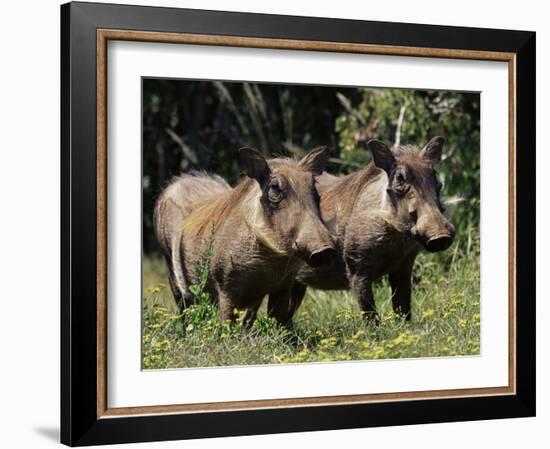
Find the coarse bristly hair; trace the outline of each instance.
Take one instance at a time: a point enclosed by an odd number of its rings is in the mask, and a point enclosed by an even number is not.
[[[204,236],[206,231],[215,233],[219,226],[236,210],[240,215],[250,231],[255,237],[259,244],[266,248],[276,255],[284,256],[286,252],[278,246],[272,229],[268,227],[264,218],[260,203],[261,190],[256,180],[244,176],[234,188],[223,192],[207,195],[197,201],[190,214],[184,221],[184,232],[189,236]],[[290,173],[283,173],[289,182],[293,183],[291,170],[301,170],[297,160],[293,158],[277,158],[267,161],[272,170],[288,167]],[[201,172],[198,176],[210,176]]]
[[[237,206],[239,207],[247,193],[253,188],[255,181],[249,178],[243,178],[235,187],[220,194],[210,194],[198,199],[193,208],[191,213],[184,221],[184,230],[187,236],[199,236],[203,234],[206,229],[212,227],[215,232],[218,227]]]
[[[385,172],[381,169],[376,167],[372,160],[365,168],[349,175],[345,176],[333,187],[326,190],[322,197],[322,202],[335,208],[331,215],[338,215],[340,220],[345,221],[351,213],[356,202],[364,191],[373,183],[378,181],[381,176],[386,176]],[[392,152],[396,158],[401,158],[421,161],[420,153],[421,149],[411,144],[392,148]],[[386,210],[383,207],[378,210],[374,210],[370,211],[371,216],[376,216],[381,219],[392,228],[399,230],[403,229],[404,224],[398,221]],[[380,193],[385,196],[385,191]]]
[[[345,176],[331,188],[327,189],[322,196],[321,202],[337,206],[338,210],[333,212],[339,214],[343,218],[350,214],[357,199],[363,190],[370,184],[378,180],[380,176],[383,176],[383,172],[375,166],[372,161],[362,170]]]

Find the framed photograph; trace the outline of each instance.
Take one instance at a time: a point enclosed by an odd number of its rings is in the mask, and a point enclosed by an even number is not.
[[[531,32],[71,2],[61,7],[62,117],[61,441],[72,446],[535,416],[535,33]]]

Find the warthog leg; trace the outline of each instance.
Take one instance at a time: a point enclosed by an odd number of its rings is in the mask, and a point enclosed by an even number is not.
[[[292,286],[290,298],[289,311],[289,315],[290,319],[292,319],[297,310],[300,306],[305,296],[307,288],[305,285],[297,281],[295,281]]]
[[[225,293],[219,292],[219,304],[221,316],[222,320],[227,320],[234,321],[236,318],[234,311],[235,307],[234,307],[233,303]]]
[[[292,324],[292,317],[295,309],[291,309],[292,303],[291,294],[293,282],[290,282],[278,291],[269,293],[268,306],[268,315],[276,320],[279,324],[288,328],[291,328]]]
[[[370,276],[362,271],[349,276],[351,287],[357,298],[360,307],[364,315],[367,320],[373,320],[377,325],[379,321],[379,317],[377,312],[372,289],[372,281]]]
[[[394,312],[404,315],[408,321],[411,319],[411,283],[412,269],[414,264],[415,256],[404,262],[399,271],[394,272],[389,274],[389,281],[392,291],[392,303]]]
[[[168,279],[174,300],[180,313],[187,307],[189,306],[189,299],[185,293],[179,287],[174,275],[173,270],[169,269]],[[170,266],[169,262],[168,264],[169,268]]]
[[[251,327],[255,320],[257,315],[257,312],[261,304],[263,298],[256,298],[242,302],[250,305],[245,308],[241,307],[237,307],[227,294],[223,292],[219,292],[219,304],[222,320],[236,321],[239,318],[246,327]]]
[[[258,310],[261,305],[262,299],[264,298],[261,298],[256,304],[252,306],[247,308],[241,316],[243,325],[248,328],[252,327],[253,324],[256,319]]]

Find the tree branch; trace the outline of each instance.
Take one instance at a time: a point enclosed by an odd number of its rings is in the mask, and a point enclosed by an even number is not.
[[[400,145],[401,131],[402,126],[404,119],[404,115],[407,105],[406,103],[401,106],[397,123],[397,126],[395,134],[395,140],[394,147],[398,147]]]

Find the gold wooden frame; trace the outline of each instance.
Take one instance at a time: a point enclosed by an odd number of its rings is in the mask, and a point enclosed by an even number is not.
[[[515,77],[516,53],[380,45],[240,37],[232,36],[168,33],[106,29],[98,29],[96,33],[97,39],[97,337],[97,418],[103,418],[136,415],[207,412],[232,410],[334,405],[411,400],[510,395],[516,394],[516,257],[515,253],[516,205],[516,150],[516,81]],[[371,394],[225,402],[112,408],[107,408],[107,310],[106,306],[107,256],[107,164],[107,43],[111,40],[153,42],[278,49],[372,54],[418,57],[483,60],[507,62],[509,74],[509,222],[508,226],[509,236],[509,327],[508,386],[496,387]]]

